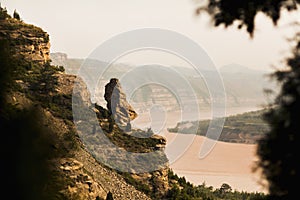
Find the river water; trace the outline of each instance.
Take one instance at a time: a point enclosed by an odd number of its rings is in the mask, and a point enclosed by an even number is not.
[[[166,137],[167,141],[165,152],[170,161],[170,166],[174,172],[180,176],[186,177],[186,180],[196,185],[204,183],[208,186],[213,186],[214,188],[218,188],[224,183],[228,184],[235,190],[253,192],[266,192],[266,188],[262,186],[261,182],[263,182],[259,172],[253,172],[257,158],[255,154],[256,149],[256,145],[246,144],[240,144],[220,142],[221,141],[215,142],[214,146],[204,158],[199,158],[199,153],[202,147],[203,142],[208,139],[202,136],[189,135],[169,133],[166,128],[176,127],[177,122],[189,120],[198,120],[192,117],[195,115],[183,118],[182,113],[178,111],[176,112],[165,112],[161,107],[149,108],[149,112],[139,114],[138,118],[132,121],[132,126],[143,129],[151,128],[155,133]],[[234,107],[226,109],[226,116],[238,114],[260,109],[259,107]],[[199,119],[207,119],[211,118],[212,114],[209,110],[200,111]]]

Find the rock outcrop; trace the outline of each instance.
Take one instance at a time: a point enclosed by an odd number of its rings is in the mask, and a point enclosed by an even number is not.
[[[104,97],[107,102],[107,107],[109,111],[110,111],[115,122],[119,127],[130,127],[130,121],[133,120],[137,117],[137,114],[132,107],[127,101],[126,96],[122,89],[121,85],[118,79],[114,78],[112,78],[109,83],[105,85],[105,92]]]
[[[22,60],[23,59],[35,63],[43,64],[50,61],[50,48],[49,35],[40,28],[32,25],[27,24],[19,20],[12,18],[8,18],[4,20],[0,20],[0,39],[5,39],[10,42],[10,45],[15,47],[15,51],[14,54],[19,56],[23,56]]]
[[[148,196],[137,190],[131,185],[127,183],[118,173],[100,164],[82,145],[81,141],[79,141],[80,146],[75,149],[72,148],[67,151],[73,151],[72,156],[63,157],[53,161],[54,170],[53,171],[61,174],[63,180],[66,180],[64,184],[64,188],[61,193],[65,199],[75,199],[84,200],[105,199],[109,192],[113,193],[113,198],[117,200],[137,200],[141,199],[150,200]],[[61,74],[57,74],[58,82],[58,88],[57,92],[61,95],[68,96],[72,94],[75,82],[79,91],[74,94],[82,104],[82,106],[91,106],[90,95],[86,86],[82,80],[73,75]],[[47,121],[47,125],[52,127],[59,136],[61,138],[65,138],[68,134],[68,129],[75,127],[69,123],[67,127],[64,120],[55,117],[48,111]],[[71,103],[70,98],[68,102],[61,102],[61,104],[66,104],[70,105]],[[64,147],[68,141],[63,141],[63,145]],[[61,147],[58,145],[54,145],[58,148]]]
[[[158,150],[164,150],[166,145],[166,138],[160,135],[155,134],[150,137],[159,141],[160,142],[156,144],[155,149]]]

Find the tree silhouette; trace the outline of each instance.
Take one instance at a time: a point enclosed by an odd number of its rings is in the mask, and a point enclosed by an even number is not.
[[[297,194],[297,184],[295,184],[299,179],[299,165],[297,151],[298,153],[299,146],[298,148],[300,129],[299,121],[300,103],[300,39],[298,38],[298,42],[293,52],[293,56],[287,59],[288,70],[282,71],[277,71],[274,75],[278,81],[282,83],[282,87],[280,95],[276,98],[275,105],[265,116],[265,118],[270,125],[271,129],[267,136],[260,141],[257,152],[260,157],[259,165],[263,168],[263,171],[270,185],[269,187],[270,193],[276,196],[281,196],[287,198]]]
[[[2,8],[1,3],[0,5],[0,20],[5,20],[5,19],[10,17],[7,13],[7,12],[6,8]]]
[[[238,27],[240,29],[244,26],[246,26],[247,31],[252,37],[255,29],[255,16],[260,12],[271,18],[275,26],[276,25],[281,15],[281,11],[284,9],[291,11],[297,10],[297,6],[300,2],[300,0],[245,0],[241,1],[237,0],[209,0],[207,5],[199,7],[196,11],[197,15],[204,11],[208,13],[213,19],[215,26],[224,25],[227,27],[233,25],[234,22],[239,22]]]
[[[14,18],[18,20],[21,20],[19,13],[15,10],[14,9],[13,18]]]
[[[222,193],[231,192],[232,190],[231,186],[229,184],[225,183],[223,183],[220,188],[220,190]]]
[[[287,66],[284,71],[276,71],[273,75],[281,84],[281,91],[271,108],[269,112],[265,115],[265,120],[270,124],[270,130],[266,135],[259,143],[257,153],[260,158],[258,166],[262,167],[263,172],[269,183],[270,199],[294,199],[297,194],[297,182],[299,179],[299,162],[297,162],[297,157],[300,129],[299,119],[300,115],[300,33],[297,33],[295,39],[296,43],[292,57],[288,58],[286,62]],[[209,0],[207,5],[199,8],[195,11],[199,14],[203,11],[209,12],[216,26],[223,25],[226,27],[232,25],[235,21],[239,22],[238,28],[246,27],[249,34],[252,38],[255,28],[255,24],[254,20],[257,13],[261,12],[270,17],[275,26],[281,15],[281,11],[285,9],[289,11],[297,10],[297,6],[299,6],[300,0],[289,1],[287,0],[242,0]]]

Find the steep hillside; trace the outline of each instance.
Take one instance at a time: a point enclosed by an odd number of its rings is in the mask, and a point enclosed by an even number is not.
[[[112,193],[114,199],[150,199],[147,195],[137,190],[131,185],[126,182],[122,175],[98,162],[86,149],[79,138],[73,122],[72,109],[72,93],[76,76],[65,74],[62,67],[56,67],[49,64],[50,60],[49,56],[50,50],[49,36],[42,29],[13,18],[6,14],[6,10],[1,7],[0,32],[1,54],[1,106],[1,133],[5,134],[3,139],[8,142],[2,146],[5,159],[8,164],[5,168],[8,188],[16,188],[20,192],[15,196],[22,199],[105,199],[108,193]],[[89,101],[89,95],[83,82],[81,95],[82,101]]]

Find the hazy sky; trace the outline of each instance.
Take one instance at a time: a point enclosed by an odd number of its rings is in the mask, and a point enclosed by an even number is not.
[[[50,34],[52,52],[62,52],[67,53],[69,57],[85,58],[100,44],[104,41],[117,34],[134,29],[148,27],[164,28],[176,31],[189,37],[203,47],[214,62],[218,67],[232,63],[236,63],[253,68],[267,69],[273,64],[279,63],[290,48],[286,38],[292,36],[295,29],[288,24],[300,18],[300,13],[287,14],[280,20],[279,26],[274,28],[270,20],[261,15],[257,17],[257,29],[253,40],[243,31],[238,31],[233,28],[228,29],[212,27],[207,16],[195,16],[194,13],[196,6],[193,0],[84,0],[0,0],[2,5],[6,7],[11,15],[14,9],[16,9],[24,21],[41,27]],[[162,59],[165,59],[168,64],[180,65],[180,60],[167,55],[161,55]],[[134,56],[128,56],[123,62],[134,62],[137,58]],[[144,56],[143,61],[154,59],[149,52],[150,57]],[[156,52],[154,57],[159,57]]]

